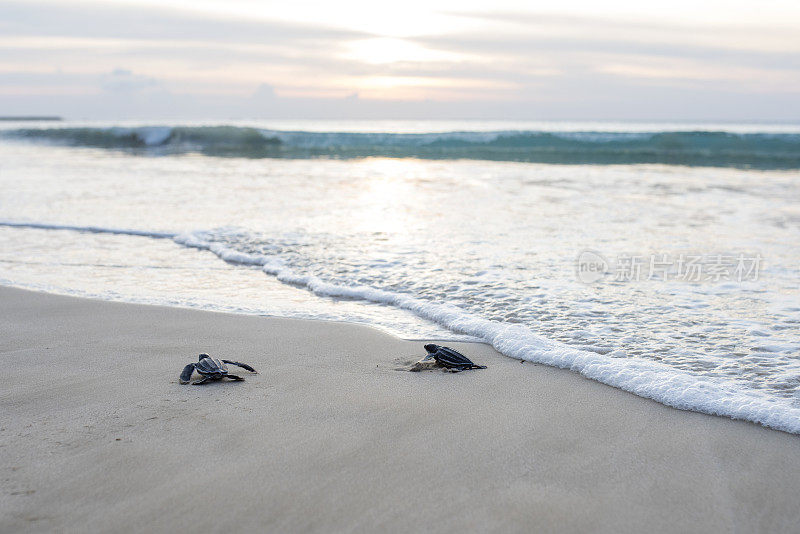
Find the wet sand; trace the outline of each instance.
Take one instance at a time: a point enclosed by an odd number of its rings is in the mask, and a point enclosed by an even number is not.
[[[424,356],[421,342],[404,341],[368,327],[339,323],[242,316],[63,297],[1,287],[0,292],[0,356],[4,375],[0,398],[0,532],[168,531],[198,529],[203,531],[450,532],[468,530],[516,532],[773,532],[794,530],[800,522],[800,437],[729,419],[672,409],[565,371],[508,359],[486,345],[449,343],[489,369],[458,373],[397,371],[398,366]],[[193,387],[178,384],[179,371],[201,352],[252,364],[261,374],[240,373],[247,380]]]

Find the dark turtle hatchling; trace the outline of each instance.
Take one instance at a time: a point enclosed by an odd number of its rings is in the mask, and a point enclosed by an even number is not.
[[[450,348],[433,344],[427,344],[423,346],[429,354],[422,361],[432,358],[439,364],[446,368],[456,372],[464,370],[475,369],[486,369],[486,366],[477,365],[460,353]]]
[[[243,363],[227,360],[221,360],[210,356],[204,353],[199,355],[198,362],[188,364],[183,370],[179,379],[181,384],[187,384],[195,370],[202,375],[202,379],[192,383],[192,385],[198,385],[227,378],[237,381],[242,381],[244,378],[229,373],[226,364],[238,366],[243,368],[253,373],[258,373],[253,367]]]

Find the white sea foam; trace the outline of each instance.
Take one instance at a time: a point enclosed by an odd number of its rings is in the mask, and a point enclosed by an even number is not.
[[[183,245],[211,251],[225,261],[261,266],[263,271],[283,282],[304,287],[320,296],[355,299],[394,306],[408,310],[423,318],[433,321],[456,333],[470,335],[484,340],[504,355],[514,358],[572,370],[584,376],[675,408],[752,421],[774,429],[800,434],[800,410],[786,400],[773,398],[750,389],[681,371],[656,362],[632,358],[616,358],[593,351],[583,350],[547,339],[534,333],[524,326],[491,321],[466,312],[455,306],[434,303],[408,295],[391,292],[367,286],[344,286],[326,282],[314,276],[301,275],[284,266],[281,258],[243,253],[205,240],[202,231],[176,236],[175,241]]]
[[[484,340],[504,355],[514,358],[572,370],[592,379],[675,408],[751,421],[775,429],[800,435],[800,410],[788,399],[773,397],[730,381],[692,374],[654,361],[630,357],[618,357],[604,350],[585,350],[548,339],[521,325],[488,320],[452,305],[435,303],[412,295],[388,291],[368,286],[349,286],[330,283],[318,277],[299,273],[289,268],[280,256],[245,253],[211,240],[209,232],[201,231],[182,233],[54,224],[33,222],[0,221],[0,226],[142,236],[161,239],[168,238],[183,246],[209,251],[226,262],[260,267],[262,271],[284,283],[305,288],[318,296],[362,300],[401,308],[445,327],[455,333],[468,335]]]
[[[98,233],[141,236],[162,239],[167,239],[174,238],[177,234],[175,233],[116,228],[89,226],[63,225],[47,223],[18,221],[0,220],[0,226],[37,229],[64,230],[93,233]]]

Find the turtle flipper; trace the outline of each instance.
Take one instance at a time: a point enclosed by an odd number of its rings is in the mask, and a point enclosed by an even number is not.
[[[195,369],[195,363],[191,363],[186,365],[181,374],[179,380],[181,384],[186,384],[190,381],[191,376]]]
[[[243,381],[244,379],[245,378],[236,375],[228,374],[227,377],[228,378],[235,381]]]
[[[192,385],[201,385],[212,381],[213,379],[209,377],[205,376],[201,379],[201,380],[193,382]]]
[[[245,369],[249,371],[257,374],[257,372],[252,366],[239,362],[227,360],[221,360],[226,364],[238,366]]]

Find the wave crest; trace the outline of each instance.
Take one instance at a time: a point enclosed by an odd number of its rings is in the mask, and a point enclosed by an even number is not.
[[[74,146],[126,150],[143,154],[200,152],[209,155],[259,158],[263,157],[300,158],[326,157],[335,158],[386,157],[432,159],[463,159],[570,164],[622,164],[655,163],[700,166],[729,166],[783,169],[800,168],[800,134],[736,133],[717,131],[633,132],[571,132],[515,131],[426,133],[419,134],[277,131],[235,126],[161,126],[126,128],[34,128],[5,131],[6,137]]]

